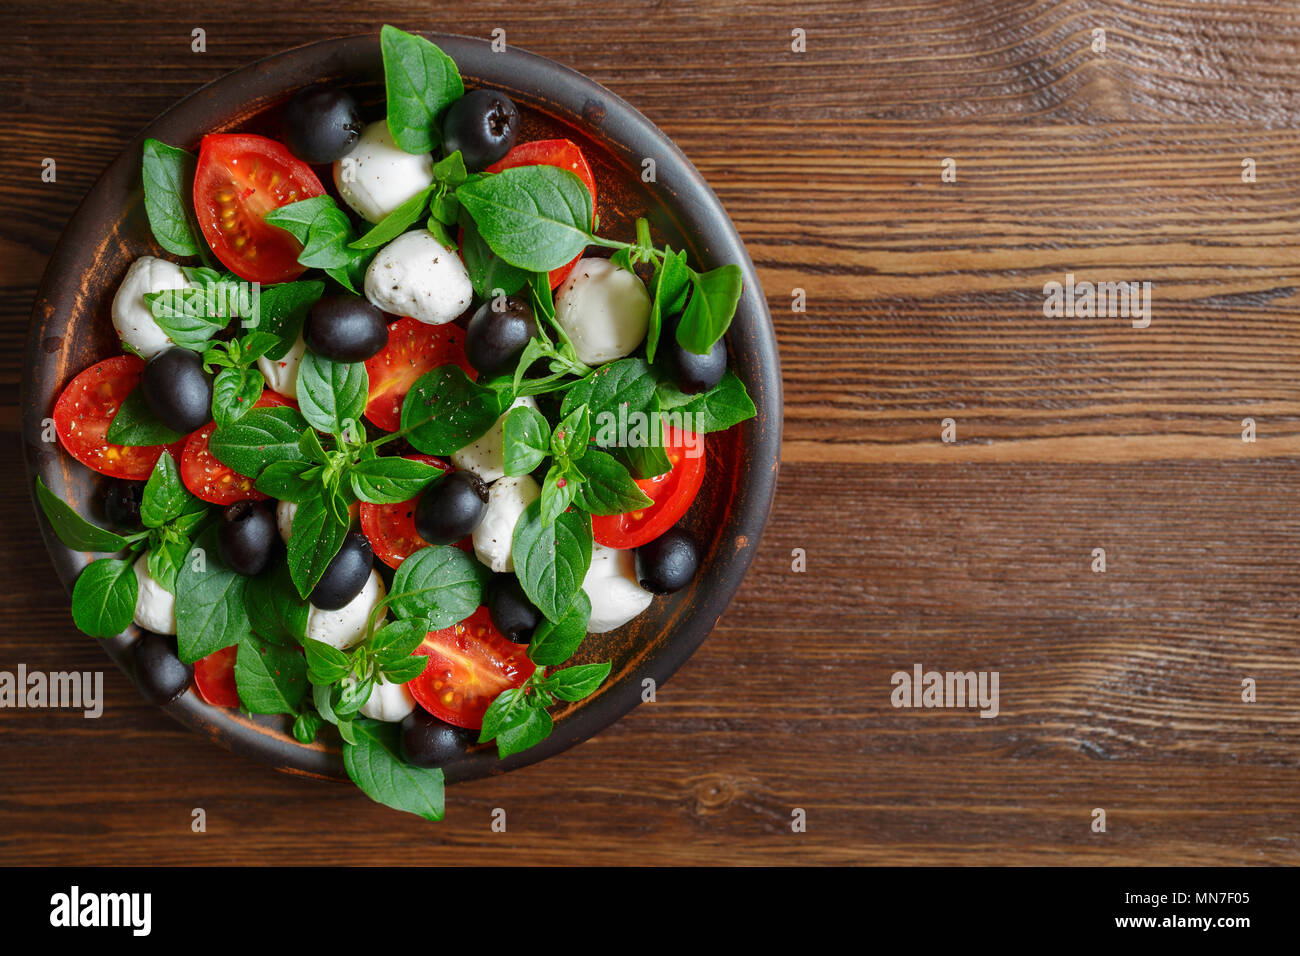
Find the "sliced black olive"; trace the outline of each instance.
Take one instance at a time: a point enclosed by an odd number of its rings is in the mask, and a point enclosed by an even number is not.
[[[312,306],[303,329],[304,340],[309,348],[318,355],[342,362],[361,362],[373,357],[388,344],[388,316],[362,296],[346,294],[324,296]]]
[[[364,127],[356,101],[346,92],[329,86],[313,86],[302,90],[286,105],[282,119],[284,141],[294,155],[311,164],[326,164],[335,162],[348,153],[357,141]]]
[[[466,355],[470,363],[478,372],[489,378],[513,372],[526,345],[538,333],[532,307],[520,297],[509,296],[504,299],[498,312],[498,299],[490,299],[479,308],[470,320],[466,331],[465,346]]]
[[[161,705],[171,702],[187,689],[192,678],[192,667],[181,662],[178,656],[175,638],[145,631],[135,646],[133,657],[133,669],[136,681],[146,699],[152,703]]]
[[[658,538],[636,549],[635,556],[636,575],[642,588],[656,594],[667,594],[679,590],[691,581],[697,571],[699,563],[699,548],[693,536],[679,528],[671,528]]]
[[[459,149],[468,171],[481,170],[505,156],[516,143],[520,126],[520,117],[517,107],[506,95],[498,91],[479,89],[465,94],[448,109],[443,121],[443,144],[448,155]]]
[[[218,531],[219,556],[226,566],[240,574],[249,576],[261,573],[269,563],[279,543],[277,523],[268,506],[264,503],[244,500],[236,502],[225,509]]]
[[[535,630],[542,622],[543,616],[528,598],[515,574],[496,574],[489,583],[484,598],[492,623],[496,630],[513,643],[529,644]]]
[[[147,362],[142,373],[140,385],[147,405],[160,422],[176,432],[187,433],[200,428],[210,420],[213,391],[213,377],[205,372],[199,355],[187,349],[173,346],[158,354]]]
[[[428,543],[438,545],[452,544],[471,534],[482,520],[487,508],[488,491],[486,486],[472,471],[462,470],[448,473],[427,487],[417,504],[414,518],[417,532]]]
[[[337,610],[347,605],[361,592],[372,572],[374,556],[369,540],[364,535],[357,532],[348,532],[340,550],[325,570],[309,597],[310,603],[321,610]]]
[[[447,765],[462,756],[477,738],[477,732],[453,726],[417,707],[402,722],[401,750],[404,757],[409,763],[423,767],[439,767]]]

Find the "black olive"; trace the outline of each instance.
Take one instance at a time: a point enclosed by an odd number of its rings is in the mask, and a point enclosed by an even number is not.
[[[676,335],[677,321],[664,324],[659,341],[659,347],[664,365],[675,386],[682,392],[694,394],[711,389],[721,381],[727,368],[728,360],[725,344],[721,339],[714,344],[706,355],[699,355],[684,348],[677,342]]]
[[[230,569],[247,576],[259,574],[266,568],[280,540],[276,522],[267,504],[245,500],[236,502],[225,509],[218,531],[218,549],[221,560]]]
[[[481,521],[486,511],[488,494],[486,485],[471,471],[461,470],[448,473],[427,487],[416,506],[414,519],[417,532],[428,543],[438,545],[452,544],[471,534]]]
[[[468,93],[451,105],[443,120],[443,145],[448,155],[459,149],[468,170],[475,171],[483,169],[505,156],[515,144],[519,132],[520,118],[517,106],[504,94],[497,91],[479,89]]]
[[[371,358],[384,348],[388,341],[388,316],[362,296],[347,294],[324,296],[312,306],[303,328],[304,339],[308,347],[320,356],[342,362],[360,362]]]
[[[284,140],[292,153],[309,164],[332,164],[348,153],[357,141],[364,127],[357,104],[351,95],[341,90],[326,86],[314,86],[301,90],[285,107],[282,120]]]
[[[145,482],[122,479],[113,479],[107,484],[104,495],[104,514],[109,524],[117,529],[135,529],[141,525],[141,506]]]
[[[161,705],[171,702],[187,689],[192,678],[192,667],[181,662],[178,656],[175,638],[144,632],[135,646],[133,657],[133,668],[136,682],[146,699],[152,703]]]
[[[494,298],[484,303],[471,318],[466,331],[465,350],[469,362],[478,372],[489,378],[513,372],[526,345],[538,333],[533,311],[528,303],[519,297],[509,296],[500,303],[501,311],[497,310],[498,299]]]
[[[500,634],[515,644],[528,644],[536,628],[542,623],[543,617],[539,610],[529,600],[515,574],[496,574],[489,583],[484,598],[493,625]]]
[[[374,557],[369,540],[361,533],[349,531],[340,550],[325,570],[309,597],[310,603],[321,610],[337,610],[347,605],[361,592],[371,574]]]
[[[213,377],[203,370],[202,360],[196,352],[173,346],[158,354],[147,362],[141,376],[140,387],[149,408],[160,422],[176,432],[189,433],[201,427],[211,420],[211,406],[213,394]]]
[[[636,549],[635,556],[636,575],[642,588],[656,594],[672,593],[682,588],[694,577],[699,565],[699,551],[694,537],[679,528],[671,528],[658,538]]]
[[[477,737],[477,732],[453,726],[417,707],[402,721],[401,752],[407,762],[420,767],[439,767],[447,765],[462,756]]]

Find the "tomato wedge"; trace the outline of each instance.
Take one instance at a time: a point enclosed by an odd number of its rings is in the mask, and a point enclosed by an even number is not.
[[[483,717],[490,704],[502,691],[522,685],[533,673],[535,666],[527,656],[525,645],[517,645],[507,640],[493,627],[487,607],[480,607],[465,621],[443,630],[430,632],[415,653],[430,656],[425,671],[406,685],[419,704],[431,714],[451,724],[470,729],[481,729]]]
[[[205,702],[214,706],[236,708],[240,705],[234,670],[238,646],[231,646],[218,651],[196,661],[194,665],[194,679],[197,690]]]
[[[365,363],[369,379],[369,393],[365,416],[377,426],[388,431],[397,431],[400,427],[402,404],[409,389],[420,376],[439,366],[453,364],[460,366],[472,380],[477,374],[466,358],[464,348],[464,330],[453,324],[429,325],[412,318],[402,318],[390,324],[388,345]]]
[[[265,214],[281,206],[323,194],[325,190],[311,167],[296,158],[282,143],[252,134],[209,134],[202,139],[192,195],[200,229],[218,259],[240,278],[267,284],[292,280],[306,270],[297,260],[303,248],[291,233],[265,222]]]
[[[488,172],[495,173],[515,167],[534,165],[549,165],[570,170],[580,177],[587,187],[592,197],[593,223],[595,215],[597,192],[594,176],[580,148],[568,138],[525,142],[516,146],[500,160],[487,168]],[[582,256],[581,252],[573,261],[549,272],[550,288],[555,289],[564,281]]]
[[[181,480],[190,492],[205,501],[224,506],[240,500],[266,500],[268,496],[254,489],[254,480],[237,472],[220,462],[209,451],[209,441],[217,426],[212,422],[190,435],[184,446],[180,459]],[[265,388],[255,407],[296,406],[295,402]]]
[[[397,504],[373,504],[365,502],[360,502],[360,519],[362,530],[371,543],[374,555],[394,570],[410,555],[430,545],[419,536],[414,523],[414,512],[419,497]],[[451,466],[441,458],[420,454],[412,454],[403,457],[435,466],[445,471],[450,470]]]
[[[671,427],[665,427],[665,447],[672,469],[663,475],[635,482],[654,503],[638,511],[609,516],[593,516],[593,535],[596,542],[617,549],[635,548],[655,539],[677,523],[694,501],[701,487],[706,469],[704,447],[696,435],[690,445],[699,448],[699,455],[687,454],[686,433]]]
[[[178,460],[186,443],[184,439],[170,445],[128,446],[110,444],[105,441],[106,432],[123,401],[137,387],[144,365],[144,361],[134,355],[123,355],[104,360],[81,372],[65,388],[55,403],[53,414],[56,433],[65,450],[80,462],[98,473],[117,478],[143,480],[148,478],[163,450],[167,448]]]

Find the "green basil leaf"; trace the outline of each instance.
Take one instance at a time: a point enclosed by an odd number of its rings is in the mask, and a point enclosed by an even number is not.
[[[530,707],[524,710],[516,712],[496,734],[498,756],[502,759],[530,748],[548,737],[553,730],[553,721],[549,713],[541,707]]]
[[[148,572],[160,586],[174,595],[177,577],[191,546],[190,540],[186,537],[168,537],[155,543],[148,551],[146,562]]]
[[[212,526],[200,536],[181,566],[176,579],[176,612],[178,651],[182,662],[191,663],[224,648],[237,644],[252,633],[243,595],[249,579],[224,566],[219,555],[216,526]]]
[[[461,239],[461,250],[473,290],[479,298],[486,300],[491,299],[499,292],[504,295],[514,295],[528,283],[529,273],[507,263],[495,254],[483,239],[473,219],[467,215],[463,217],[463,233]]]
[[[570,412],[559,422],[552,435],[552,450],[554,455],[576,461],[582,459],[587,450],[590,433],[590,415],[588,405],[579,405]]]
[[[119,551],[128,545],[126,539],[112,532],[98,527],[85,520],[76,511],[47,488],[39,475],[36,479],[36,492],[38,501],[55,534],[67,547],[77,550],[111,553]]]
[[[703,274],[693,273],[691,277],[692,292],[676,334],[678,345],[697,354],[706,354],[728,329],[737,307],[743,284],[743,274],[738,265],[728,264]]]
[[[215,458],[240,474],[256,479],[269,464],[276,461],[302,461],[303,457],[299,449],[299,440],[308,426],[302,415],[290,406],[253,409],[232,425],[217,428],[210,438],[209,449]]]
[[[528,647],[528,657],[540,666],[554,666],[564,663],[572,657],[586,636],[591,613],[591,603],[585,591],[580,588],[575,594],[573,602],[565,613],[558,621],[544,620],[535,630]]]
[[[340,519],[321,497],[311,497],[298,504],[294,515],[288,547],[288,564],[293,582],[300,596],[306,599],[332,560],[338,554],[349,528],[348,521]]]
[[[415,767],[404,762],[400,755],[400,725],[362,718],[352,725],[356,742],[344,745],[343,756],[347,773],[354,783],[374,801],[398,810],[406,811],[435,822],[443,818],[444,810],[444,777],[441,769]]]
[[[238,647],[234,672],[239,698],[245,709],[254,714],[296,713],[309,686],[306,660],[297,650],[268,643],[250,635],[243,638]]]
[[[500,693],[491,703],[484,715],[478,742],[483,743],[495,738],[498,732],[521,708],[529,706],[527,702],[522,688],[509,688]]]
[[[195,498],[183,484],[178,467],[170,452],[165,450],[159,457],[144,487],[140,512],[143,524],[149,528],[157,528],[180,515]]]
[[[248,580],[244,595],[245,607],[253,632],[262,639],[273,643],[295,647],[299,646],[305,639],[310,608],[308,603],[297,594],[287,563],[276,560],[270,569]]]
[[[545,682],[546,689],[562,700],[573,702],[583,699],[593,693],[609,675],[612,665],[607,662],[570,667],[547,675]]]
[[[145,209],[154,238],[168,252],[180,256],[198,255],[202,241],[193,231],[189,212],[196,159],[192,154],[165,144],[155,139],[146,139],[143,145],[142,173]]]
[[[281,360],[296,341],[308,311],[324,294],[324,283],[318,280],[302,280],[267,286],[261,289],[258,300],[257,313],[250,327],[275,336],[278,343],[262,353],[271,360]]]
[[[626,467],[609,454],[598,449],[590,449],[583,460],[584,481],[577,488],[574,500],[579,507],[594,515],[618,515],[644,508],[654,503],[636,483]]]
[[[381,27],[381,49],[384,67],[386,91],[387,125],[395,143],[404,151],[415,154],[430,153],[440,142],[440,114],[464,93],[464,86],[455,62],[428,39],[407,33],[389,25]]]
[[[443,470],[419,461],[396,457],[386,457],[361,462],[350,468],[349,477],[353,491],[360,500],[374,504],[389,504],[406,502],[420,494],[429,484],[442,476]]]
[[[420,219],[424,210],[428,204],[435,187],[430,186],[403,202],[363,235],[349,243],[349,248],[356,250],[375,249],[403,234],[407,229]]]
[[[72,597],[72,610],[74,622],[80,630],[90,636],[101,638],[113,637],[121,633],[133,620],[138,590],[138,582],[130,560],[104,558],[92,562],[83,569],[74,585]]]
[[[437,162],[432,169],[435,180],[442,185],[454,188],[464,182],[468,176],[467,168],[460,150],[456,150]]]
[[[428,630],[437,630],[459,623],[475,611],[481,603],[483,586],[488,573],[485,567],[463,551],[450,546],[431,546],[422,549],[405,559],[396,571],[388,598],[389,605],[398,617],[427,619]]]
[[[302,713],[297,716],[293,725],[293,734],[296,740],[304,744],[310,744],[314,742],[323,722],[318,715],[310,713]]]
[[[246,368],[223,368],[215,377],[213,385],[212,414],[218,427],[232,424],[253,408],[261,397],[265,380],[258,370]]]
[[[687,431],[702,434],[724,430],[755,416],[756,410],[743,382],[729,369],[718,385],[701,395],[687,396],[689,400],[674,407],[667,415],[668,423]],[[665,387],[661,383],[660,387],[661,395]]]
[[[522,404],[510,411],[505,420],[503,427],[504,468],[507,475],[516,477],[531,473],[547,456],[551,442],[550,426],[544,416],[534,408]]]
[[[345,678],[351,671],[351,662],[348,656],[341,651],[323,642],[308,638],[304,642],[305,658],[311,682],[317,685],[331,685]]]
[[[575,491],[580,482],[568,477],[559,463],[553,463],[546,474],[541,490],[540,499],[541,503],[540,518],[543,525],[549,526],[573,503]]]
[[[622,409],[624,422],[632,412],[644,412],[652,408],[657,382],[648,364],[640,358],[625,358],[602,366],[575,384],[566,395],[562,405],[561,414],[567,416],[584,404],[588,406],[591,417],[595,420],[597,442],[606,445],[600,436],[612,425],[616,425]]]
[[[394,620],[377,630],[371,640],[371,651],[381,664],[391,664],[410,657],[422,643],[427,634],[431,629],[426,618],[407,618]]]
[[[349,429],[355,432],[361,428],[360,419],[367,402],[369,385],[368,376],[364,363],[344,363],[320,356],[308,349],[299,367],[297,379],[298,402],[303,416],[311,426],[323,432],[337,436],[342,435]]]
[[[410,444],[426,455],[450,455],[481,437],[494,425],[502,411],[499,395],[493,390],[470,381],[458,365],[444,365],[421,376],[413,385],[404,399],[401,416],[401,425]]]
[[[319,467],[307,461],[298,460],[272,462],[265,467],[256,482],[257,490],[277,500],[299,503],[309,497],[321,494],[321,483],[317,480],[310,480],[306,475]]]
[[[646,340],[646,361],[654,362],[660,333],[665,319],[678,315],[685,306],[687,294],[690,288],[690,273],[685,252],[676,252],[665,246],[663,262],[656,269],[654,293]]]
[[[579,177],[569,170],[551,166],[522,166],[464,183],[456,189],[456,197],[474,220],[483,239],[495,254],[511,265],[533,272],[544,273],[567,264],[586,248],[590,241],[589,231],[592,220],[591,195]]]
[[[428,657],[424,655],[408,656],[406,658],[381,665],[383,676],[387,682],[395,684],[404,684],[420,676],[427,667]]]
[[[164,331],[175,345],[194,351],[202,351],[210,340],[229,325],[229,315],[225,303],[238,296],[237,280],[220,279],[216,284],[199,289],[190,288],[168,289],[144,294],[143,299],[148,306],[156,324]]]
[[[356,714],[369,699],[373,692],[376,680],[371,676],[359,681],[348,679],[343,682],[340,697],[335,706],[335,714],[340,717],[350,717]]]
[[[105,435],[105,440],[111,444],[127,446],[150,446],[172,444],[187,436],[172,430],[160,422],[148,406],[141,388],[137,386],[127,396],[114,415]]]
[[[324,464],[330,460],[322,444],[318,433],[313,429],[307,429],[303,434],[299,442],[299,450],[306,459],[312,462]]]
[[[547,526],[541,519],[541,503],[539,499],[531,503],[517,522],[512,538],[512,555],[516,574],[523,589],[534,605],[550,620],[561,621],[572,604],[590,565],[592,545],[591,517],[582,511],[567,511],[558,515],[553,524]]]

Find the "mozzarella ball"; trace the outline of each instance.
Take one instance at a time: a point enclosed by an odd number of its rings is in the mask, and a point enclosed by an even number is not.
[[[341,650],[345,650],[357,644],[364,638],[369,616],[379,602],[385,597],[386,591],[382,580],[377,571],[372,570],[371,574],[362,589],[354,599],[342,608],[335,610],[324,610],[309,604],[306,636]],[[386,616],[386,611],[376,619],[376,629]]]
[[[402,204],[433,184],[433,160],[430,154],[414,154],[406,152],[395,144],[385,119],[367,125],[349,153],[335,163],[333,169],[334,181],[341,197],[360,217],[376,224]]]
[[[133,566],[138,586],[137,598],[133,618],[135,624],[146,630],[160,634],[173,635],[177,633],[177,626],[175,612],[175,597],[150,575],[147,565],[148,552],[140,554]]]
[[[513,409],[523,406],[538,410],[536,402],[532,396],[520,396],[483,436],[451,455],[451,460],[457,469],[473,471],[484,483],[490,484],[505,476],[503,431],[506,418]]]
[[[373,719],[388,722],[400,722],[414,710],[415,700],[405,685],[391,683],[381,677],[375,684],[367,701],[360,709],[361,715]]]
[[[466,268],[456,251],[447,249],[429,230],[421,229],[403,234],[381,249],[367,269],[365,280],[365,296],[376,307],[391,314],[408,316],[426,324],[437,325],[451,322],[470,306],[473,290]]]
[[[145,302],[144,295],[169,289],[179,289],[191,286],[179,265],[151,256],[143,256],[136,260],[129,268],[113,300],[111,311],[112,321],[120,339],[147,360],[174,344],[155,321],[149,304]]]
[[[276,509],[276,516],[278,531],[283,541],[287,544],[291,535],[292,523],[298,507],[296,503],[285,501],[278,501]]]
[[[592,605],[592,613],[587,629],[589,633],[604,633],[627,623],[648,608],[653,598],[652,594],[639,586],[635,568],[635,551],[631,549],[615,549],[594,543],[591,565],[582,585]]]
[[[556,320],[569,337],[580,360],[589,365],[605,363],[631,354],[645,338],[651,309],[651,299],[641,280],[634,274],[602,258],[584,258],[579,261],[570,275],[556,292]]]
[[[257,361],[258,366],[264,377],[269,388],[283,396],[297,400],[297,379],[300,364],[305,354],[306,344],[300,333],[296,340],[281,359],[274,360],[262,355]]]
[[[529,505],[540,497],[541,489],[531,475],[516,477],[501,477],[490,486],[486,513],[472,536],[475,553],[479,560],[495,572],[512,572],[514,568],[511,554],[513,533],[518,520]]]

